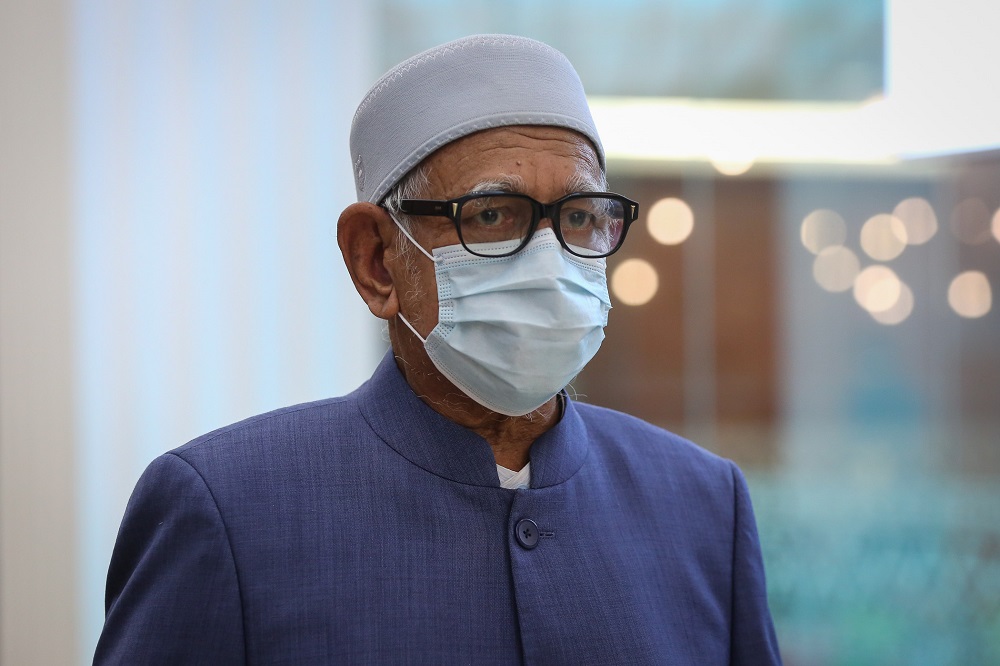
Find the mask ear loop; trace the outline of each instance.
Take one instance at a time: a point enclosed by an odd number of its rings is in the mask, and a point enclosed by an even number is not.
[[[420,335],[416,330],[405,317],[400,311],[397,315],[400,320],[405,324],[421,343],[426,345],[426,338]]]
[[[437,265],[438,261],[435,257],[422,247],[396,218],[390,211],[389,214],[390,217],[399,230],[411,243],[414,246],[423,254],[434,263]]]
[[[438,263],[437,259],[425,250],[399,222],[393,214],[389,212],[390,217],[401,233],[422,253],[435,264]],[[401,312],[397,312],[397,316],[416,337],[422,344],[426,344],[426,338],[420,335],[412,325]]]

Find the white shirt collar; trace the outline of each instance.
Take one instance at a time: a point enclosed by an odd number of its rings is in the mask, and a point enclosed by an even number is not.
[[[530,488],[530,461],[520,470],[516,472],[500,465],[496,466],[501,487],[511,489]]]

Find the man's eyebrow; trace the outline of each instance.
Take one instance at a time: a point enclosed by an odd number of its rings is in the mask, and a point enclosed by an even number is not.
[[[526,187],[522,178],[516,175],[499,175],[495,178],[477,183],[468,192],[468,194],[491,191],[514,193],[523,193]]]
[[[471,194],[490,191],[516,193],[525,193],[526,186],[522,178],[517,175],[500,175],[495,178],[477,183],[466,193]],[[565,191],[566,194],[577,192],[603,192],[608,188],[604,178],[598,178],[588,172],[578,171],[567,180]]]
[[[567,183],[567,194],[575,192],[601,192],[607,190],[607,184],[603,178],[597,179],[591,174],[586,172],[578,171],[572,175]]]

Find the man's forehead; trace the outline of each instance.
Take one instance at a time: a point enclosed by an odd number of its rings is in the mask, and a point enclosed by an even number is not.
[[[599,189],[603,178],[597,153],[589,139],[574,131],[561,128],[538,126],[512,126],[481,131],[457,140],[439,149],[421,164],[432,188],[441,196],[455,196],[478,190],[493,189],[527,193],[540,185],[570,191]]]

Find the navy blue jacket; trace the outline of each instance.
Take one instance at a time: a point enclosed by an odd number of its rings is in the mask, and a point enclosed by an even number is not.
[[[661,429],[614,411],[568,401],[562,420],[532,445],[530,490],[501,489],[491,449],[482,438],[435,413],[414,394],[388,354],[370,381],[348,396],[282,409],[215,431],[154,460],[137,484],[121,526],[108,577],[105,626],[94,657],[97,664],[698,664],[780,664],[766,593],[758,537],[745,482],[737,466]]]

